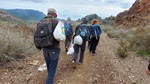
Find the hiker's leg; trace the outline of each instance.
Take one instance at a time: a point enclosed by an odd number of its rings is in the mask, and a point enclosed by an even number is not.
[[[91,46],[89,50],[91,53],[93,46],[94,43],[92,37],[91,39]]]
[[[93,45],[92,50],[92,54],[95,54],[96,44],[97,46],[97,41],[94,37],[93,40]]]
[[[95,51],[99,41],[99,37],[96,41],[96,39],[94,39],[94,43],[92,51],[93,54],[95,54]]]
[[[86,42],[83,42],[81,46],[81,49],[79,62],[82,63],[83,63],[84,54],[86,46]]]
[[[51,51],[49,54],[49,63],[50,61],[49,67],[49,71],[48,76],[46,82],[46,84],[53,84],[55,75],[57,68],[57,66],[59,58],[60,52]]]
[[[43,53],[47,67],[47,71],[49,72],[49,63],[50,65],[49,56],[49,52],[45,50],[43,50]]]
[[[72,60],[76,61],[77,59],[77,58],[79,51],[79,45],[74,44],[76,45],[74,45],[74,50],[73,59]]]
[[[65,45],[66,52],[68,52],[68,36],[66,36]]]
[[[69,48],[70,47],[72,35],[69,35],[68,37],[67,48]]]
[[[67,37],[66,35],[65,44],[65,49],[67,45]]]
[[[90,49],[91,45],[91,40],[89,36],[88,43],[88,49]]]

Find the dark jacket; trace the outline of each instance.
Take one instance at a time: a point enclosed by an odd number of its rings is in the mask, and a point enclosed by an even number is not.
[[[59,41],[57,41],[53,36],[54,40],[53,45],[51,47],[43,48],[45,50],[60,50],[60,46]],[[54,32],[55,29],[58,23],[58,20],[55,18],[49,17],[52,18],[52,31]],[[46,16],[45,18],[47,18]]]

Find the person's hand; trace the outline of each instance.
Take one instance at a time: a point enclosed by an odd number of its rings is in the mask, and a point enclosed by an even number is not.
[[[39,50],[41,50],[43,48],[37,47],[35,47]]]
[[[146,66],[146,72],[148,76],[150,76],[150,72]]]

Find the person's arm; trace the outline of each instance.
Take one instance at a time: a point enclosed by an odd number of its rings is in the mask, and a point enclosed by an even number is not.
[[[71,33],[73,36],[73,24],[70,25]]]
[[[78,25],[75,30],[75,36],[77,36],[77,30],[79,29],[79,25]]]
[[[55,18],[52,18],[52,26],[53,32],[56,27],[59,21]]]
[[[89,38],[91,35],[91,30],[90,26],[86,27],[88,28]]]
[[[75,30],[74,34],[73,35],[73,42],[71,43],[74,43],[74,39],[76,35],[76,33],[79,27],[79,25],[78,25]]]
[[[91,32],[91,27],[89,26],[87,26],[88,35],[87,40],[88,42],[90,40]]]
[[[102,30],[100,26],[98,27],[99,29],[99,36],[102,32]]]

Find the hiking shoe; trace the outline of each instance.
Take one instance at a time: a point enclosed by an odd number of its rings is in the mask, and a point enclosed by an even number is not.
[[[89,49],[90,49],[90,46],[86,47]]]
[[[96,54],[92,53],[92,57],[93,56]]]
[[[74,70],[76,67],[76,63],[73,59],[72,63]]]
[[[84,63],[79,62],[78,64],[80,65]]]
[[[68,52],[68,51],[67,47],[65,51]]]

